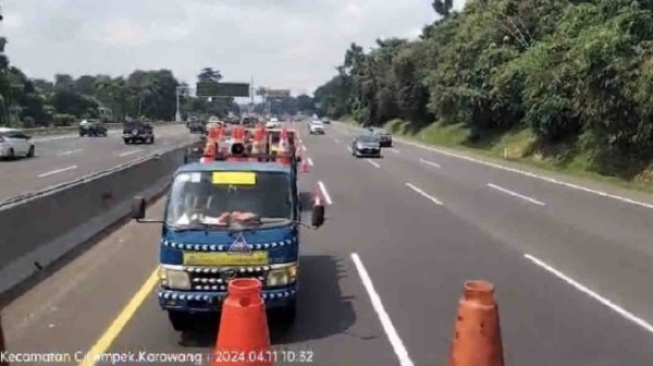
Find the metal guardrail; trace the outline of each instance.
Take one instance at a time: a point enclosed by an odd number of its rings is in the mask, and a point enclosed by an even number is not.
[[[71,126],[58,127],[36,128],[30,128],[20,129],[28,135],[42,136],[45,135],[54,135],[72,133],[78,131],[80,125],[75,125]],[[106,123],[105,126],[110,130],[122,129],[122,123]],[[168,121],[160,121],[156,122],[150,122],[150,124],[154,126],[163,125],[172,125],[178,122]]]

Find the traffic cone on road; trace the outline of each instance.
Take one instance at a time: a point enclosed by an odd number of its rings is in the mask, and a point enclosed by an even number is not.
[[[449,361],[449,366],[504,366],[504,361],[498,307],[494,298],[494,286],[486,281],[467,281],[464,286],[464,294],[459,303],[452,349]]]
[[[257,278],[239,278],[231,281],[228,286],[228,294],[223,304],[221,318],[215,350],[212,356],[212,366],[224,365],[237,366],[273,366],[269,359],[271,354],[270,349],[271,345],[267,320],[264,303],[261,296],[262,284]]]

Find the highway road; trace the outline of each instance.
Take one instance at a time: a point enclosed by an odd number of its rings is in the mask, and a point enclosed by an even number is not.
[[[0,201],[15,196],[39,190],[75,179],[85,175],[113,167],[149,154],[157,150],[181,143],[195,137],[190,135],[184,125],[173,125],[169,126],[154,126],[156,141],[151,145],[125,145],[121,138],[121,130],[109,130],[109,137],[80,137],[76,135],[62,135],[38,137],[34,137],[36,149],[36,157],[29,159],[21,159],[10,161],[0,161]]]
[[[294,329],[282,331],[272,326],[273,344],[290,352],[311,352],[314,365],[446,365],[450,348],[457,303],[465,280],[483,278],[496,284],[507,365],[550,366],[596,366],[653,365],[653,308],[651,248],[653,206],[632,192],[598,191],[594,183],[564,182],[511,167],[493,165],[446,150],[436,150],[400,141],[380,159],[355,159],[346,148],[354,132],[341,124],[332,124],[324,136],[303,136],[311,172],[301,177],[303,192],[321,191],[327,203],[327,223],[319,231],[303,230],[302,284],[297,322]],[[159,226],[131,223],[107,236],[81,256],[8,306],[2,316],[11,352],[54,352],[72,358],[63,365],[93,365],[75,362],[74,352],[141,353],[167,362],[150,362],[156,365],[209,364],[205,362],[173,362],[171,356],[199,357],[211,351],[216,325],[207,321],[205,331],[182,334],[173,331],[157,305],[154,292]],[[153,206],[148,215],[155,217],[162,215],[162,201]]]

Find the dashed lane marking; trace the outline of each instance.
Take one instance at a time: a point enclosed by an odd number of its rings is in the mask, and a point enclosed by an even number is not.
[[[443,203],[436,198],[428,194],[421,189],[414,185],[410,183],[406,183],[406,186],[412,189],[412,190],[425,197],[434,203],[438,205],[443,205]]]
[[[332,199],[325,185],[322,181],[319,181],[318,184],[320,190],[322,194],[328,205],[332,205],[333,203]]]
[[[545,206],[545,203],[542,202],[532,198],[507,189],[491,183],[488,183],[487,186],[494,189],[504,193],[527,201],[541,206]]]
[[[68,171],[73,170],[79,168],[75,165],[71,165],[73,166],[70,166],[60,169],[49,171],[45,173],[38,175],[39,178],[42,178],[57,174]]]

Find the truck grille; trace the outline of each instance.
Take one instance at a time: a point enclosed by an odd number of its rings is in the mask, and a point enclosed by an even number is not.
[[[267,274],[271,267],[245,267],[231,268],[232,273],[227,273],[225,268],[185,267],[184,270],[190,274],[190,278],[192,285],[192,290],[197,291],[226,291],[228,281],[237,278],[249,278],[253,277],[258,279],[263,282],[265,288],[265,282]]]

